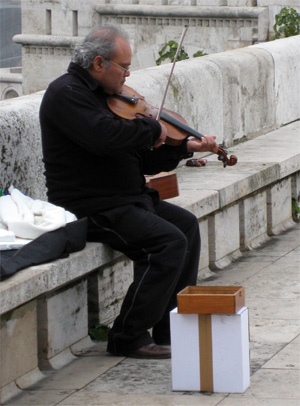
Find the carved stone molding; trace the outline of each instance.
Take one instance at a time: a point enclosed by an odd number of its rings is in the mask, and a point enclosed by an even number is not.
[[[175,18],[171,17],[167,18],[157,17],[120,16],[110,15],[102,16],[102,24],[120,24],[150,26],[183,26],[187,24],[191,27],[204,27],[221,28],[225,27],[232,28],[239,28],[243,27],[258,28],[258,19],[250,19],[252,18],[244,19],[236,19],[210,18]]]
[[[23,49],[24,49],[24,53],[28,55],[44,55],[65,56],[71,56],[72,54],[72,49],[70,48],[57,47],[41,46],[40,47],[34,46],[30,46],[26,45]]]
[[[180,27],[187,24],[191,27],[218,28],[226,28],[233,29],[248,28],[253,28],[253,36],[260,41],[267,39],[268,25],[268,11],[266,7],[210,7],[188,6],[183,7],[164,5],[156,5],[152,6],[146,5],[136,5],[120,4],[110,5],[97,5],[94,9],[98,15],[99,24],[111,24],[137,26],[143,26]]]
[[[237,20],[254,19],[258,19],[261,13],[267,11],[267,7],[210,7],[190,6],[178,7],[180,6],[156,5],[151,6],[147,5],[133,5],[123,4],[109,5],[98,5],[93,8],[101,17],[105,16],[124,17],[130,18],[134,17],[163,18],[198,19],[233,19]]]

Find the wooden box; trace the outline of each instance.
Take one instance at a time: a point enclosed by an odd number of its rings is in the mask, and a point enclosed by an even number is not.
[[[241,308],[245,306],[245,288],[241,286],[188,286],[177,294],[178,313],[191,314],[236,314]]]
[[[158,191],[161,199],[163,200],[179,196],[179,191],[176,173],[173,171],[170,172],[162,172],[156,175],[152,176],[146,176],[145,178],[147,186]]]

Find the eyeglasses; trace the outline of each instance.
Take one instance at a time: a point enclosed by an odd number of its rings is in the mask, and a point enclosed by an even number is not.
[[[128,74],[130,71],[130,69],[129,68],[125,68],[118,64],[112,61],[108,60],[105,61],[110,62],[108,63],[112,64],[121,69],[124,73],[124,74]]]

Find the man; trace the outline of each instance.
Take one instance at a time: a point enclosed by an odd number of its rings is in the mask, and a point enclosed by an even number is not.
[[[164,144],[168,131],[162,123],[149,118],[139,118],[129,121],[116,119],[106,105],[106,96],[120,93],[126,79],[130,74],[131,50],[125,34],[120,32],[116,27],[101,27],[86,37],[82,45],[76,47],[68,72],[50,84],[44,96],[40,110],[40,119],[42,134],[43,157],[49,201],[74,213],[79,218],[88,217],[88,240],[104,243],[123,253],[134,261],[134,280],[127,292],[119,315],[116,319],[109,334],[107,350],[110,354],[141,358],[170,358],[170,349],[161,345],[170,343],[169,311],[176,307],[176,294],[187,285],[196,285],[200,250],[200,239],[198,221],[190,212],[159,199],[157,192],[146,187],[144,176],[174,169],[181,159],[189,157],[196,151],[218,151],[214,136],[184,142],[179,147]],[[152,335],[148,332],[152,327]]]

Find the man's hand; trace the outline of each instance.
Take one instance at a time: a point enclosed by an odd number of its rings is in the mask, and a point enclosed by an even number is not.
[[[200,139],[196,138],[195,138],[188,140],[187,145],[187,151],[190,152],[210,152],[217,153],[219,149],[219,145],[215,142],[216,136],[214,135],[210,135],[212,136],[205,136]]]
[[[157,148],[162,145],[165,141],[166,138],[168,134],[168,131],[165,125],[161,122],[159,122],[161,126],[161,132],[160,136],[156,141],[153,147],[156,148]]]

